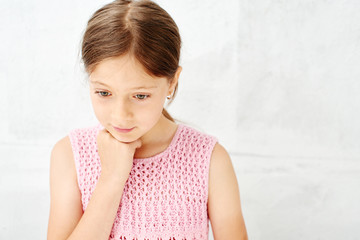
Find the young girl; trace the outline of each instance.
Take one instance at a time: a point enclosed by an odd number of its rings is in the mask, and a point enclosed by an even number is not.
[[[51,155],[50,180],[51,202],[48,230],[48,240],[63,239],[96,239],[179,240],[208,239],[209,218],[215,240],[248,239],[241,209],[238,185],[230,157],[226,151],[215,138],[186,125],[176,123],[163,107],[167,98],[170,102],[175,95],[181,70],[179,64],[181,41],[176,24],[166,11],[153,2],[146,0],[135,1],[127,0],[117,0],[96,11],[89,21],[83,38],[82,49],[82,58],[89,77],[90,93],[93,108],[99,125],[72,130],[67,136],[57,142],[53,148]]]

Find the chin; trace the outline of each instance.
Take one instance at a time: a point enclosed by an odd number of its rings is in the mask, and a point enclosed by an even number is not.
[[[115,138],[119,141],[125,143],[130,143],[136,140],[137,140],[137,138],[133,136],[125,136],[122,134],[120,134],[116,132],[113,134],[112,134],[114,138]]]
[[[115,130],[114,131],[113,128],[111,133],[115,139],[116,138],[119,141],[125,143],[130,143],[135,141],[140,138],[141,138],[142,135],[139,135],[139,134],[135,132],[125,133],[120,133]]]

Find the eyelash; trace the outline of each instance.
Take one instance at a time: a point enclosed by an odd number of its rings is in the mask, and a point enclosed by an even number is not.
[[[141,101],[143,101],[150,97],[150,95],[146,94],[137,94],[133,97],[136,98]],[[104,98],[109,96],[110,95],[104,96],[98,93],[109,93],[105,91],[95,91],[95,94],[99,95],[101,98]],[[139,98],[139,96],[143,97],[144,98]]]
[[[107,97],[109,96],[104,96],[98,93],[109,93],[105,91],[95,91],[95,94],[99,95],[101,97]]]

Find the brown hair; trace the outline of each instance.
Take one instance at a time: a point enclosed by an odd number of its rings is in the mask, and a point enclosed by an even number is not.
[[[172,81],[179,66],[181,42],[179,31],[177,25],[168,13],[157,4],[149,0],[117,0],[104,6],[95,12],[89,20],[82,41],[82,58],[86,71],[90,74],[101,61],[107,58],[119,56],[129,53],[134,56],[143,66],[145,70],[149,75],[157,77],[165,77]],[[175,120],[163,109],[164,116],[173,121]],[[176,95],[177,85],[169,102],[170,103]]]

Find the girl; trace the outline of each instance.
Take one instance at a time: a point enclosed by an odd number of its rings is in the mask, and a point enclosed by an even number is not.
[[[129,0],[117,0],[96,11],[89,21],[82,41],[82,58],[89,77],[91,101],[99,125],[74,130],[54,145],[51,155],[50,180],[51,203],[48,230],[48,239],[96,239],[159,240],[208,239],[208,222],[210,218],[214,239],[248,239],[241,209],[238,185],[230,157],[224,148],[217,142],[216,138],[185,125],[176,123],[163,107],[166,99],[171,101],[175,95],[181,70],[179,63],[181,42],[177,26],[168,13],[156,4],[148,0],[133,1]]]

